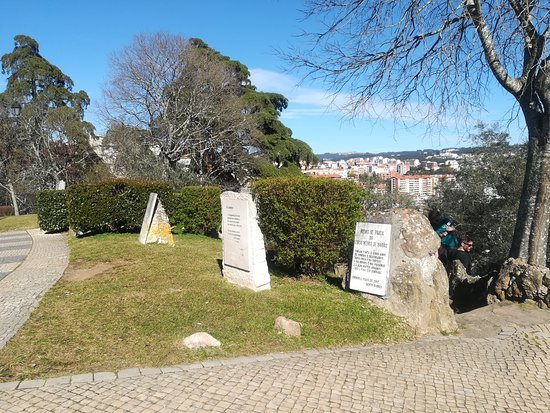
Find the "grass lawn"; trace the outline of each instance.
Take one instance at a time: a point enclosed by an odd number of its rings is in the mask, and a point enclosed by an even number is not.
[[[14,231],[30,229],[34,228],[38,228],[37,216],[35,213],[30,215],[12,216],[0,217],[0,232]]]
[[[192,362],[206,359],[355,344],[387,342],[408,339],[411,335],[409,329],[394,317],[372,306],[363,298],[325,282],[272,277],[272,290],[257,293],[227,283],[220,276],[221,240],[189,235],[176,236],[176,246],[172,248],[161,245],[139,245],[136,234],[106,234],[81,239],[70,238],[70,265],[64,276],[45,296],[28,321],[0,353],[0,381],[7,381],[97,371],[110,371],[132,367],[159,367]],[[221,348],[195,351],[182,348],[179,343],[185,336],[204,330],[222,342]],[[280,315],[302,322],[302,339],[279,335],[273,328],[275,318]],[[91,276],[95,272],[81,270],[102,268],[104,272]]]

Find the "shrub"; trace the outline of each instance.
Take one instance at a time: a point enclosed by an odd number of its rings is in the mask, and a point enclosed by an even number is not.
[[[168,183],[160,181],[117,179],[95,183],[74,185],[67,190],[67,202],[69,214],[69,225],[74,231],[86,233],[91,232],[95,233],[106,232],[139,232],[142,224],[150,193],[154,192],[158,194],[163,204],[170,204],[171,188]]]
[[[273,254],[274,262],[309,276],[319,276],[330,270],[336,262],[346,258],[354,238],[355,222],[362,220],[362,206],[363,198],[362,191],[354,182],[319,179],[286,177],[261,180],[254,183],[252,189],[257,201],[260,225],[267,242],[267,248]]]
[[[44,190],[36,192],[36,207],[39,227],[46,232],[60,232],[68,230],[67,195],[66,190]]]
[[[196,234],[210,235],[216,233],[221,228],[221,215],[220,188],[215,186],[190,186],[183,187],[181,191],[173,196],[171,203],[168,208],[171,222],[175,227],[175,232],[184,232]]]
[[[13,216],[15,212],[14,209],[14,207],[12,206],[6,205],[8,206],[0,206],[0,217],[7,216]]]

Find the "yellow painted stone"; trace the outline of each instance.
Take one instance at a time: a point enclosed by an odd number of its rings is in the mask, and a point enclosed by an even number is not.
[[[171,228],[168,217],[159,199],[158,204],[151,223],[146,239],[146,243],[152,243],[167,244],[174,247],[174,240],[173,236],[171,232]]]

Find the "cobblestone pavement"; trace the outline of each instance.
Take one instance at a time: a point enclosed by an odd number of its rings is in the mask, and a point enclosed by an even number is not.
[[[2,348],[28,318],[30,314],[44,294],[61,276],[68,262],[66,235],[62,234],[45,234],[36,229],[25,232],[8,232],[0,235],[0,275],[0,298],[0,348]]]
[[[328,350],[310,350],[301,352],[237,358],[162,368],[131,368],[115,372],[99,372],[41,380],[0,383],[0,412],[322,412],[550,412],[550,320],[533,325],[507,325],[497,334],[481,337],[450,336],[426,338],[412,342]],[[31,233],[34,243],[27,260],[0,282],[0,340],[5,340],[6,324],[12,332],[26,319],[33,305],[61,274],[67,263],[65,236],[42,235],[37,231]],[[10,297],[15,297],[11,306],[5,306]]]
[[[446,337],[431,338],[400,344],[371,346],[240,358],[160,369],[136,369],[61,377],[54,379],[4,383],[0,387],[0,412],[312,412],[548,412],[550,404],[550,323],[519,328],[507,328],[498,335],[488,338]]]

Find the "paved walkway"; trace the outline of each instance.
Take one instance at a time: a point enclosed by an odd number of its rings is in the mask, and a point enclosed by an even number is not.
[[[0,234],[0,275],[0,298],[0,350],[28,318],[30,314],[44,294],[61,276],[68,263],[68,251],[66,239],[66,234],[45,234],[36,229],[25,232],[13,232]]]
[[[28,233],[23,231],[18,231],[16,232],[0,233],[0,280],[1,280],[18,267],[28,254],[32,246],[32,239]]]
[[[481,338],[458,336],[429,338],[407,343],[269,355],[257,357],[244,357],[198,364],[146,369],[128,369],[116,372],[101,372],[49,379],[6,383],[0,383],[0,412],[312,412],[550,412],[550,321],[536,325],[507,326],[498,334]],[[19,272],[23,274],[26,262],[0,283],[0,289]],[[35,244],[28,261],[35,261],[35,248],[41,237],[32,233]]]
[[[114,373],[103,373],[58,378],[49,382],[37,381],[4,384],[4,391],[0,391],[0,412],[310,412],[548,412],[550,404],[550,324],[516,329],[510,328],[491,338],[476,339],[460,337],[431,338],[408,343],[385,346],[380,345],[319,352],[315,351],[244,358],[161,369],[129,369]]]

